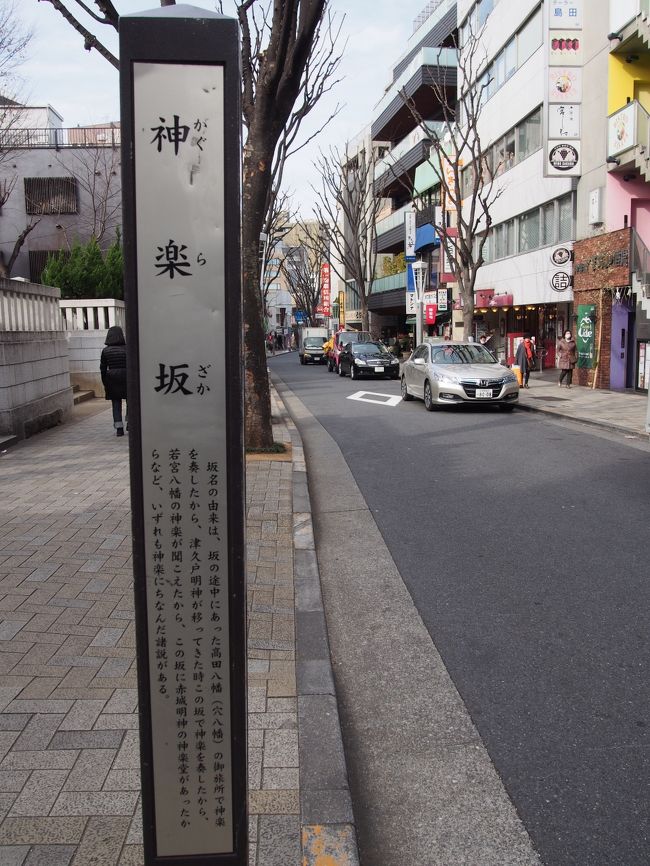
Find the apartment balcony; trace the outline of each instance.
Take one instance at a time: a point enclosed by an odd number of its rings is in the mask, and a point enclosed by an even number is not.
[[[425,125],[424,129],[418,126],[396,145],[375,167],[374,191],[376,196],[390,197],[403,196],[405,191],[412,192],[416,168],[429,159],[430,141],[432,137],[444,135],[444,123],[429,120]]]
[[[618,0],[610,0],[610,16],[608,33],[617,33],[621,39],[611,41],[612,53],[629,55],[633,53],[650,49],[650,0],[627,0],[623,3]]]
[[[411,202],[395,211],[388,216],[378,221],[376,225],[377,241],[377,253],[391,253],[395,254],[404,250],[405,237],[404,216],[406,212],[412,211],[413,207]]]
[[[607,160],[609,171],[625,174],[638,170],[646,181],[650,183],[650,115],[638,101],[634,100],[609,116],[608,121],[608,139]]]
[[[403,94],[414,102],[420,116],[436,119],[442,117],[441,105],[436,98],[432,85],[438,84],[444,88],[448,103],[454,105],[456,98],[458,52],[453,48],[425,47],[419,51],[400,75],[394,80],[375,110],[375,117],[371,126],[371,135],[373,140],[395,141],[404,137],[415,125],[412,113],[404,101]]]

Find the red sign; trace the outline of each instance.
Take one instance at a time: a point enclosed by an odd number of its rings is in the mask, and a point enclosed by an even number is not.
[[[320,275],[320,301],[315,311],[327,317],[331,316],[331,295],[330,272],[330,267],[329,263],[322,263]]]
[[[426,304],[425,307],[425,322],[427,325],[431,325],[435,324],[438,306],[437,304]]]

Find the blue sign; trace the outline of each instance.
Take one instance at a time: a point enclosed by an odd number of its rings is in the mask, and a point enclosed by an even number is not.
[[[302,324],[307,321],[307,317],[305,312],[298,309],[295,313],[295,318],[296,324]]]

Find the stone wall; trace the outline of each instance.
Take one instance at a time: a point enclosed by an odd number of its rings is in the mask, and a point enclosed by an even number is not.
[[[61,331],[0,331],[0,434],[13,435],[20,439],[26,438],[35,433],[64,421],[73,407],[73,394],[70,381],[68,361],[68,347],[65,333]]]

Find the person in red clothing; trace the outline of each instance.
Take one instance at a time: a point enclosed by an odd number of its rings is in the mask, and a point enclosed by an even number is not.
[[[526,335],[523,340],[519,345],[516,352],[515,362],[521,369],[523,380],[523,388],[529,388],[528,384],[530,372],[536,368],[535,345],[530,336]]]

